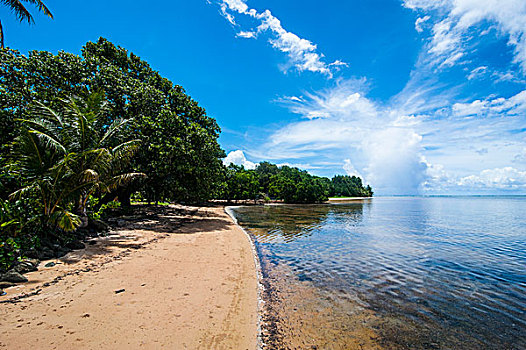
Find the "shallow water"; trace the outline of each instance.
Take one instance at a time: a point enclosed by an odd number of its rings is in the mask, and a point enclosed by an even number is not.
[[[272,348],[366,349],[370,348],[405,349],[526,349],[526,197],[397,197],[338,204],[297,206],[287,205],[240,207],[234,211],[239,222],[255,239],[262,262],[267,302],[267,321],[266,342]]]

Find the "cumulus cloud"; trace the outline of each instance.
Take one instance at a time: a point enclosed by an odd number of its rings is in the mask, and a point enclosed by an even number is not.
[[[456,177],[447,172],[442,165],[433,165],[428,163],[427,172],[426,171],[427,178],[422,187],[430,190],[434,193],[459,193],[466,192],[471,193],[484,192],[497,193],[501,191],[514,192],[516,193],[526,189],[526,171],[522,171],[512,167],[506,167],[490,169],[484,169],[478,173],[465,176]]]
[[[333,155],[337,154],[343,158],[344,163],[343,167],[347,174],[359,176],[374,186],[378,193],[388,194],[403,193],[417,193],[425,175],[426,164],[421,161],[422,136],[413,130],[412,126],[418,124],[416,116],[406,116],[387,106],[382,106],[366,97],[367,83],[363,80],[352,80],[341,82],[332,88],[316,93],[307,93],[300,99],[285,99],[281,100],[291,111],[302,116],[304,120],[289,124],[273,133],[264,148],[268,155],[301,158],[311,157],[316,154]],[[357,160],[356,164],[349,159]]]
[[[526,171],[521,171],[511,167],[506,167],[502,168],[488,169],[482,171],[477,175],[472,175],[461,178],[457,185],[474,189],[489,189],[512,190],[521,190],[526,189]]]
[[[471,175],[473,170],[483,165],[480,158],[483,154],[487,166],[512,161],[513,157],[525,146],[521,134],[524,130],[524,115],[526,111],[526,90],[506,98],[494,96],[484,99],[452,104],[445,100],[434,102],[423,95],[419,97],[404,95],[405,101],[397,99],[387,104],[377,102],[367,97],[367,82],[363,80],[351,80],[344,82],[340,81],[331,88],[314,93],[305,93],[300,97],[284,97],[278,101],[302,118],[274,131],[257,155],[266,159],[284,159],[292,161],[308,161],[314,166],[318,166],[317,159],[344,162],[344,170],[352,174],[360,174],[381,194],[413,194],[421,192],[433,193],[468,188],[458,184],[460,176],[451,176],[441,164],[446,164],[464,177]],[[420,97],[428,104],[417,102]]]
[[[352,176],[354,176],[362,178],[363,182],[367,180],[361,175],[359,171],[356,170],[350,159],[345,159],[344,162],[343,168],[347,175]]]
[[[372,183],[379,193],[388,194],[418,194],[422,183],[425,179],[425,173],[427,166],[421,155],[422,145],[421,146],[422,136],[411,130],[396,128],[389,128],[375,133],[372,137],[365,140],[364,147],[369,162],[367,170],[367,177],[369,182]]]
[[[255,169],[256,167],[256,163],[247,160],[243,151],[241,150],[235,150],[237,151],[232,151],[228,153],[227,158],[226,156],[223,160],[223,164],[227,165],[228,167],[231,163],[232,164],[245,167],[245,169]]]
[[[440,193],[447,192],[456,187],[456,180],[447,172],[442,164],[434,164],[430,163],[424,158],[422,158],[422,162],[426,164],[425,179],[421,185],[423,192]]]
[[[473,34],[477,26],[483,23],[489,23],[497,27],[497,34],[507,39],[508,45],[514,49],[514,62],[519,64],[526,73],[526,24],[526,1],[520,0],[405,0],[404,5],[408,8],[431,15],[435,22],[432,31],[432,38],[429,44],[428,51],[435,56],[437,65],[452,65],[458,62],[466,53],[465,44],[474,37],[479,37],[482,33]]]
[[[453,113],[457,116],[484,115],[494,115],[504,113],[507,115],[517,115],[526,112],[526,90],[524,90],[507,99],[502,97],[483,100],[476,100],[469,103],[455,103],[453,106]]]
[[[238,26],[235,15],[244,15],[258,23],[254,29],[238,32],[237,36],[244,38],[256,38],[259,33],[269,33],[270,37],[268,40],[273,47],[287,55],[289,59],[289,65],[295,67],[299,72],[308,71],[320,73],[332,77],[332,69],[338,70],[348,65],[347,63],[337,60],[331,63],[324,62],[324,54],[319,53],[316,44],[293,33],[288,31],[282,26],[281,21],[268,10],[261,12],[255,10],[248,7],[244,0],[219,0],[222,15],[234,26]]]

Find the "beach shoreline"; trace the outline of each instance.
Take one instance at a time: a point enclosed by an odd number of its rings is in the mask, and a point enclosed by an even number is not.
[[[355,201],[370,200],[374,197],[333,197],[331,198],[330,198],[324,203],[340,202]]]
[[[265,309],[265,301],[263,296],[264,292],[264,288],[262,270],[260,258],[253,237],[238,223],[237,219],[234,214],[233,210],[240,206],[225,206],[224,209],[225,213],[229,216],[232,221],[244,234],[251,247],[253,257],[254,265],[256,271],[257,279],[257,303],[258,307],[257,328],[258,335],[257,340],[257,349],[261,349],[265,347],[262,339],[263,313]]]
[[[26,274],[30,282],[7,289],[7,295],[0,297],[0,348],[16,349],[39,348],[101,348],[124,349],[141,347],[150,348],[227,349],[256,349],[258,345],[258,280],[254,251],[250,239],[221,206],[207,207],[166,206],[158,216],[146,216],[140,220],[127,223],[107,236],[98,238],[89,243],[86,249],[72,252],[62,258],[43,262],[38,271]],[[55,262],[55,266],[45,267],[50,262]]]

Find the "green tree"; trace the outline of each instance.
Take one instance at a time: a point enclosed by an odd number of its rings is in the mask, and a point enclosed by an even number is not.
[[[86,96],[92,91],[105,90],[109,112],[104,115],[104,124],[108,125],[116,119],[132,120],[125,129],[123,137],[128,140],[139,139],[142,145],[132,160],[130,168],[147,174],[148,178],[138,186],[121,187],[105,197],[106,202],[117,197],[125,203],[129,203],[130,194],[134,191],[142,191],[144,197],[153,201],[162,200],[200,202],[209,198],[217,185],[222,168],[221,158],[224,154],[217,141],[220,129],[215,120],[207,115],[205,110],[186,94],[183,88],[172,83],[150,67],[147,62],[102,38],[95,42],[88,42],[82,50],[82,57],[61,51],[56,55],[43,51],[32,51],[27,57],[13,50],[0,50],[0,142],[5,148],[15,138],[20,127],[17,121],[35,101],[47,101],[52,104],[69,96]]]
[[[241,166],[230,165],[225,172],[222,190],[219,194],[219,198],[232,199],[247,199],[256,194],[255,180],[259,185],[259,191],[266,197],[268,196],[273,199],[282,200],[286,203],[318,203],[326,201],[328,197],[337,194],[364,196],[372,196],[371,186],[363,187],[361,179],[357,177],[341,176],[335,176],[332,180],[325,177],[314,176],[305,171],[294,167],[284,166],[279,167],[268,162],[262,162],[256,166],[255,171],[246,170]],[[250,197],[245,193],[251,193]],[[254,176],[249,175],[252,171]]]
[[[97,192],[106,193],[144,174],[123,172],[140,144],[138,140],[120,142],[119,137],[129,121],[118,119],[108,125],[104,124],[104,116],[107,111],[103,93],[99,92],[90,95],[87,99],[73,98],[62,101],[61,108],[53,109],[41,103],[36,103],[29,118],[22,120],[23,130],[16,140],[13,169],[21,176],[24,186],[12,194],[11,198],[35,198],[40,209],[43,227],[57,227],[65,231],[70,231],[87,224],[87,203],[89,196]]]
[[[248,170],[241,166],[231,164],[225,168],[222,190],[220,193],[221,198],[229,200],[256,200],[260,192],[260,186],[257,172],[253,170]]]
[[[338,196],[351,197],[355,197],[359,196],[368,197],[372,196],[372,190],[370,186],[364,187],[362,181],[360,177],[344,175],[337,175],[332,178],[332,182],[334,191],[334,195]]]
[[[261,191],[265,193],[269,193],[269,188],[271,181],[271,177],[279,173],[279,169],[277,165],[267,162],[260,162],[256,167],[256,171],[258,175],[261,188]]]
[[[18,20],[21,22],[27,21],[29,25],[30,24],[34,23],[34,18],[24,5],[24,2],[37,6],[38,10],[42,12],[50,18],[54,18],[50,11],[41,0],[0,0],[1,3],[14,13]],[[3,50],[4,47],[4,31],[0,19],[0,45]]]

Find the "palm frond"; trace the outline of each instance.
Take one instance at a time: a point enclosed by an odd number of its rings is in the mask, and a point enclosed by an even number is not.
[[[21,122],[25,126],[30,129],[40,130],[45,132],[48,133],[52,133],[57,134],[59,130],[58,126],[52,122],[42,118],[34,118],[30,119],[17,119],[15,120]]]
[[[46,119],[58,124],[60,127],[64,127],[63,119],[61,115],[49,107],[42,103],[38,101],[33,104],[32,110],[32,114],[40,116]]]
[[[146,174],[142,173],[128,173],[119,175],[113,177],[111,182],[107,184],[107,189],[110,191],[116,190],[119,187],[130,184],[133,181],[142,178],[146,178],[147,176]]]
[[[18,154],[20,158],[20,165],[29,171],[38,169],[42,169],[44,165],[44,155],[45,151],[39,141],[38,137],[30,133],[28,129],[23,129],[15,142],[18,144]]]
[[[123,120],[125,119],[116,119],[108,128],[107,130],[101,139],[98,146],[102,146],[106,144],[106,142],[109,142],[114,135],[118,132],[119,132],[122,127],[131,121],[131,119]]]
[[[110,151],[105,148],[100,148],[84,152],[85,156],[89,157],[91,161],[92,167],[97,169],[99,173],[103,174],[107,174],[111,173],[112,162],[112,157]]]
[[[122,143],[117,146],[112,150],[113,160],[113,164],[116,169],[120,169],[127,165],[140,147],[141,141],[137,139],[136,140],[132,140]]]
[[[69,211],[65,210],[57,210],[50,216],[50,221],[63,231],[70,232],[76,230],[81,223],[81,219],[76,215]]]
[[[35,130],[30,130],[29,132],[33,134],[35,134],[44,142],[46,146],[52,149],[61,153],[62,154],[66,154],[67,152],[66,148],[57,140],[52,136],[43,132]]]
[[[43,12],[45,15],[52,19],[53,19],[53,16],[49,9],[46,6],[41,0],[24,0],[35,5],[38,7],[39,11]]]
[[[98,173],[95,170],[91,169],[87,169],[83,171],[81,175],[81,180],[84,182],[94,182],[98,181],[100,177]]]
[[[29,193],[36,190],[35,185],[36,184],[32,184],[30,185],[17,190],[9,195],[9,199],[12,200],[18,199],[25,198],[29,195]]]
[[[29,24],[34,23],[34,19],[30,13],[25,7],[20,0],[0,0],[1,2],[11,9],[17,18],[20,22],[27,21]]]

